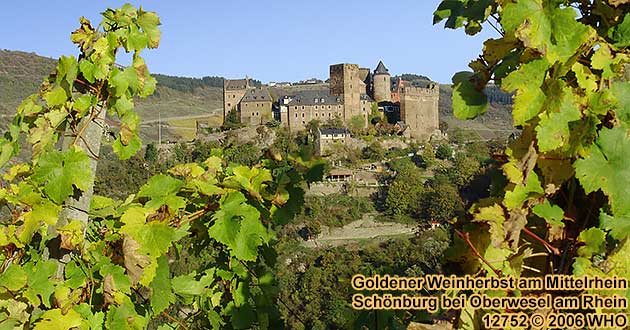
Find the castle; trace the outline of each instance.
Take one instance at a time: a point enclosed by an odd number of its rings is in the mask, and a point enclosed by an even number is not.
[[[437,83],[429,83],[424,86],[418,87],[400,79],[393,84],[388,70],[381,60],[373,72],[369,69],[360,67],[356,64],[335,64],[330,66],[330,78],[327,85],[322,85],[317,88],[272,93],[269,86],[253,87],[248,79],[234,80],[224,80],[223,96],[224,106],[224,122],[231,111],[236,111],[242,124],[251,125],[261,125],[275,119],[293,131],[303,130],[310,121],[315,120],[323,122],[338,116],[346,126],[350,123],[362,123],[363,127],[367,126],[373,102],[378,104],[378,109],[399,119],[397,123],[409,137],[420,140],[426,140],[439,131],[438,105],[439,97],[439,87]]]

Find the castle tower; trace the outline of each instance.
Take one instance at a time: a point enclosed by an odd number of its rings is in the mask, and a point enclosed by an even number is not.
[[[330,65],[330,94],[332,95],[341,97],[344,106],[343,119],[346,124],[350,122],[351,118],[357,116],[363,116],[361,109],[361,103],[360,98],[363,91],[361,85],[359,66],[355,64],[344,64]]]
[[[384,65],[382,61],[379,61],[378,65],[374,72],[373,81],[373,97],[376,102],[391,102],[391,77],[387,69]]]
[[[438,110],[439,94],[439,85],[436,83],[429,83],[426,88],[418,87],[414,87],[406,83],[399,88],[400,94],[400,112],[401,120],[405,122],[409,131],[411,138],[422,140],[428,140],[439,128],[439,114]]]
[[[248,89],[250,89],[249,82],[249,78],[236,80],[224,79],[223,84],[223,119],[225,124],[226,118],[231,110],[239,111],[239,104],[245,95]]]

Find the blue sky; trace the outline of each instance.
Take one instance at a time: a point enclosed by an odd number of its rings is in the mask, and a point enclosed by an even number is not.
[[[76,54],[76,49],[69,39],[69,33],[78,27],[78,18],[83,14],[96,25],[100,20],[99,14],[107,7],[117,7],[126,2],[143,6],[145,10],[156,11],[161,18],[163,35],[160,47],[156,50],[145,51],[144,55],[152,72],[195,77],[213,75],[237,78],[247,75],[263,81],[295,81],[313,77],[327,79],[329,64],[347,62],[373,68],[382,59],[392,74],[409,73],[423,74],[442,83],[448,83],[454,72],[466,70],[468,62],[479,55],[484,39],[497,36],[496,32],[486,28],[479,36],[469,37],[461,30],[446,30],[440,25],[432,26],[432,14],[440,0],[318,0],[314,1],[294,0],[277,0],[141,1],[46,1],[8,0],[0,8],[0,49],[30,51],[48,57]]]

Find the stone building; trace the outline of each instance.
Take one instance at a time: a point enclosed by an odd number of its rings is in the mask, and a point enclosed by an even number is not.
[[[343,119],[345,107],[340,96],[334,96],[327,90],[307,90],[301,91],[291,97],[289,102],[286,104],[287,110],[288,126],[290,130],[295,131],[303,130],[307,124],[312,120],[317,120],[324,122],[337,116]]]
[[[378,65],[374,72],[373,79],[373,97],[376,102],[387,102],[391,101],[391,78],[387,68],[384,65],[382,61],[379,61]]]
[[[331,150],[334,145],[342,145],[347,143],[350,139],[350,132],[346,129],[318,129],[316,140],[316,153],[319,155],[329,155]]]
[[[398,123],[412,139],[428,139],[439,130],[438,104],[439,96],[439,85],[430,82],[423,86],[415,86],[400,79],[393,83],[389,71],[381,60],[377,66],[373,72],[367,68],[361,68],[357,64],[345,63],[330,65],[330,77],[327,84],[312,86],[305,90],[285,90],[280,93],[277,103],[273,103],[272,96],[266,87],[258,88],[251,87],[248,79],[238,80],[224,80],[224,117],[232,108],[237,110],[242,123],[249,125],[261,125],[273,119],[279,120],[281,124],[293,131],[303,130],[310,121],[317,120],[323,123],[338,116],[346,126],[350,123],[356,124],[355,118],[360,117],[363,123],[363,128],[367,126],[373,104],[377,102],[379,110],[384,112],[390,123]]]
[[[266,87],[255,87],[251,85],[249,78],[235,80],[225,79],[223,90],[223,115],[224,121],[231,110],[237,111],[238,117],[242,123],[249,125],[258,125],[263,124],[273,119],[272,112],[273,100],[270,93]]]
[[[262,125],[272,120],[272,109],[273,101],[268,89],[261,87],[255,88],[247,91],[240,102],[240,115],[241,123],[249,125]]]
[[[238,111],[238,107],[241,100],[245,94],[250,88],[249,79],[243,79],[233,80],[225,79],[223,85],[223,102],[224,118],[226,117],[229,111],[233,110]]]
[[[439,115],[438,111],[439,91],[439,85],[436,83],[428,83],[426,87],[416,87],[403,81],[399,94],[400,100],[400,120],[407,125],[406,129],[412,139],[425,140],[430,139],[432,135],[439,133]]]

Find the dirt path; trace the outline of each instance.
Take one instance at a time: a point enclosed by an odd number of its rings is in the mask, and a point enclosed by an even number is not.
[[[157,123],[161,120],[162,122],[166,122],[176,120],[196,119],[212,117],[216,116],[216,114],[204,114],[202,115],[195,115],[183,116],[167,117],[163,117],[160,119],[154,119],[143,121],[140,122],[140,125],[144,125],[148,124]],[[222,109],[215,109],[210,112],[212,113]]]
[[[409,235],[414,233],[416,226],[389,222],[375,222],[372,214],[366,214],[362,219],[352,222],[341,228],[333,228],[323,227],[320,235],[313,239],[303,242],[305,246],[313,248],[327,246],[337,246],[346,244],[352,241],[367,239],[381,238],[390,236]]]

